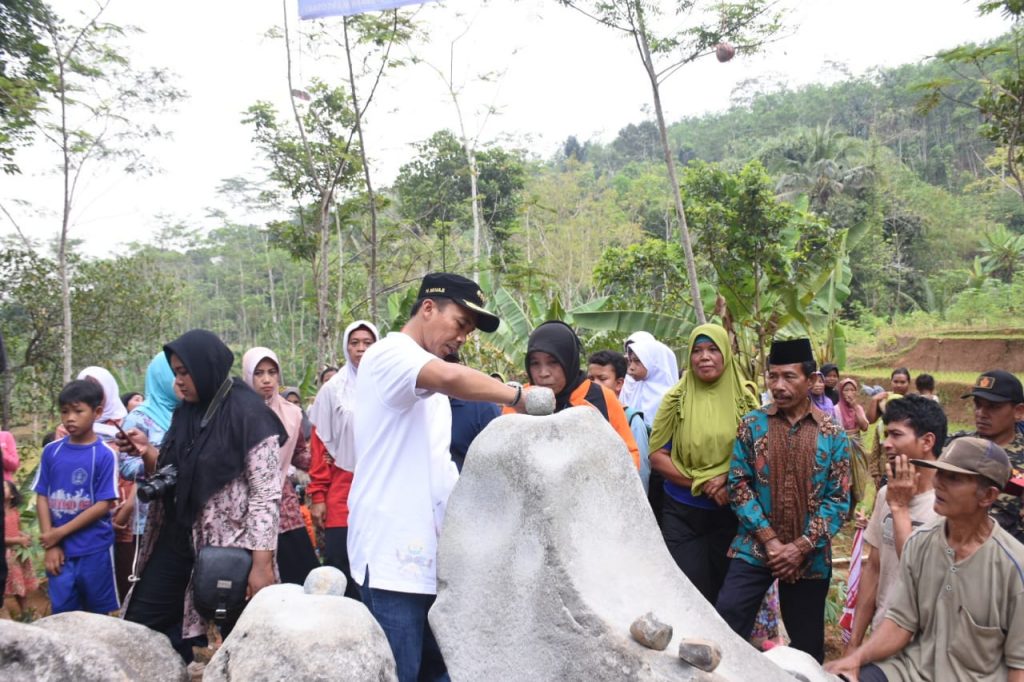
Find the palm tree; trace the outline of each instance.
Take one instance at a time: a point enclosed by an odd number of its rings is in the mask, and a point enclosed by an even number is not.
[[[801,195],[808,196],[810,209],[819,214],[824,212],[831,198],[839,194],[867,186],[873,179],[874,174],[870,165],[854,163],[861,157],[861,141],[831,129],[829,122],[812,130],[804,130],[791,140],[785,141],[764,155],[769,170],[780,175],[776,188],[779,198],[791,201]]]
[[[1010,231],[1003,226],[997,228],[985,234],[981,241],[982,245],[980,263],[988,273],[1006,282],[1011,282],[1024,254],[1024,235],[1019,235]]]

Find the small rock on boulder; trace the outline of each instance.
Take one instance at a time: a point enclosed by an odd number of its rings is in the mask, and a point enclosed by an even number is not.
[[[317,595],[327,595],[343,597],[347,586],[347,579],[343,572],[332,566],[325,565],[314,569],[309,572],[303,586],[304,594]]]
[[[101,643],[110,649],[109,660],[126,673],[130,680],[157,680],[171,682],[187,680],[186,665],[171,645],[167,636],[142,625],[113,617],[80,611],[56,614],[36,621],[33,625],[61,636],[65,639],[83,643],[87,648]]]
[[[634,621],[630,627],[630,633],[635,640],[648,648],[660,651],[665,650],[671,640],[673,631],[671,625],[660,622],[652,612],[648,612]]]
[[[680,640],[678,651],[679,658],[690,665],[708,672],[715,670],[721,662],[722,655],[718,646],[712,641],[691,638]]]
[[[326,594],[308,594],[298,585],[282,584],[263,588],[248,605],[234,628],[205,668],[204,682],[256,682],[289,679],[315,681],[389,682],[397,679],[396,668],[390,648],[383,631],[363,604],[354,600]]]

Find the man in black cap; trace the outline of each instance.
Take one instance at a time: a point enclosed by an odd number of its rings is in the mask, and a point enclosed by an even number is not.
[[[1024,420],[1024,390],[1020,381],[1011,372],[996,369],[985,372],[979,376],[971,390],[961,398],[973,400],[976,430],[972,432],[961,432],[953,435],[950,441],[965,436],[975,436],[996,443],[1007,453],[1012,468],[1010,489],[1000,495],[992,507],[992,516],[1019,541],[1024,542],[1024,520],[1021,516],[1022,510],[1019,485],[1024,477],[1024,435],[1017,428],[1017,423]]]
[[[952,442],[938,460],[911,460],[915,466],[934,469],[935,512],[942,517],[910,536],[905,545],[893,600],[882,623],[864,644],[826,667],[827,671],[867,682],[906,680],[1000,680],[1024,682],[1024,547],[990,518],[989,509],[1009,480],[1010,464],[1006,454],[994,441],[964,436]]]
[[[831,538],[840,529],[847,515],[849,503],[849,465],[847,437],[840,425],[810,402],[809,394],[816,365],[809,339],[773,342],[768,363],[768,386],[774,402],[742,417],[728,476],[729,501],[739,521],[739,530],[729,550],[730,564],[715,606],[721,616],[741,636],[749,638],[761,600],[774,580],[778,578],[781,614],[793,646],[813,656],[820,662],[824,657],[824,610],[831,574]]]
[[[361,359],[356,387],[358,404],[354,419],[356,461],[350,497],[348,548],[353,579],[360,584],[362,600],[383,628],[395,657],[399,681],[448,680],[442,656],[426,618],[436,594],[436,547],[448,496],[459,475],[450,455],[451,413],[448,397],[497,403],[523,410],[525,399],[523,387],[507,385],[483,373],[442,359],[457,352],[474,328],[493,333],[500,320],[486,309],[477,283],[455,274],[434,273],[425,276],[409,320],[399,332],[392,332],[371,346]]]

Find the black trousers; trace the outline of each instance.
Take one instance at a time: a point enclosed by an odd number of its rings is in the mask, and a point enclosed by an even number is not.
[[[169,538],[161,532],[139,581],[132,590],[130,603],[124,617],[128,621],[140,624],[167,635],[175,649],[188,664],[193,660],[192,647],[195,641],[182,639],[183,610],[185,594],[193,568],[194,559],[176,550]]]
[[[281,533],[278,537],[277,562],[281,583],[303,584],[309,572],[320,565],[305,526]]]
[[[729,565],[727,551],[737,532],[738,522],[730,507],[726,506],[711,510],[702,509],[678,502],[669,495],[663,497],[662,535],[673,558],[678,566],[709,603],[715,604]]]
[[[779,582],[779,596],[782,619],[791,640],[791,646],[812,655],[820,664],[824,659],[824,609],[829,587],[829,579],[802,579],[792,583]],[[755,566],[734,557],[730,562],[724,583],[719,593],[716,609],[733,630],[745,638],[749,638],[760,606],[764,596],[774,579],[768,567]]]
[[[361,592],[359,587],[352,579],[349,559],[347,551],[347,527],[327,527],[325,533],[325,542],[324,563],[339,569],[345,574],[347,581],[345,596],[361,601]]]

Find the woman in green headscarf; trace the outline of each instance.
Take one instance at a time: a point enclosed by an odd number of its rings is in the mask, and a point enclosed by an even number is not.
[[[729,506],[726,481],[738,425],[743,414],[759,406],[753,386],[746,382],[733,355],[726,330],[717,324],[705,324],[693,329],[688,342],[688,366],[682,379],[664,397],[656,416],[650,440],[652,468],[663,475],[665,496],[661,522],[664,539],[676,563],[709,602],[714,605],[728,566],[727,551],[737,529],[737,520]]]

